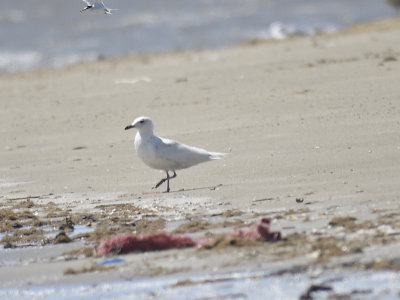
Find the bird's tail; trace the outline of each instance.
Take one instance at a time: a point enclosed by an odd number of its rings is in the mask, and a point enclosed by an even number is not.
[[[209,152],[210,156],[210,159],[214,160],[215,159],[221,159],[229,154],[227,153],[211,152]]]
[[[121,10],[119,9],[115,9],[107,8],[109,9],[105,10],[105,14],[110,15],[112,15],[111,11],[116,10]]]

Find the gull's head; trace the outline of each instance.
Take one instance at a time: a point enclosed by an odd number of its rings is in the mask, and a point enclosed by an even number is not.
[[[125,129],[126,130],[133,128],[135,128],[142,132],[148,131],[152,132],[154,127],[153,124],[152,120],[148,117],[142,116],[137,118],[136,118],[131,125],[126,126]]]
[[[93,5],[89,5],[87,6],[81,10],[80,11],[81,13],[89,9],[93,8]]]

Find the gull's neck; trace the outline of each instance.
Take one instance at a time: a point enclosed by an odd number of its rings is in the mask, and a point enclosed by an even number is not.
[[[153,130],[152,128],[140,128],[142,129],[138,130],[137,135],[143,140],[147,140],[151,139],[154,135]]]

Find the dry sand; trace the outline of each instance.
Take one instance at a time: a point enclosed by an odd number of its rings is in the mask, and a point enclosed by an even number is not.
[[[216,272],[223,270],[264,269],[275,271],[344,268],[367,269],[371,268],[400,269],[400,252],[392,250],[400,247],[400,134],[400,20],[390,20],[358,27],[336,34],[296,38],[283,41],[255,42],[233,48],[213,51],[176,53],[112,59],[52,70],[44,70],[0,76],[1,126],[1,224],[27,223],[27,219],[47,222],[57,230],[66,217],[79,224],[102,228],[96,237],[66,244],[0,250],[0,288],[42,284],[97,282],[173,273]],[[257,221],[262,215],[273,219],[272,229],[281,231],[285,240],[279,243],[242,246],[229,246],[213,250],[189,249],[120,256],[126,261],[106,269],[94,267],[101,258],[62,254],[73,249],[93,248],[111,226],[135,233],[145,233],[160,230],[172,231],[186,222],[195,222],[190,231],[195,236],[224,232]],[[178,177],[171,182],[171,193],[164,194],[150,188],[164,175],[143,165],[134,153],[133,133],[122,130],[138,115],[152,116],[157,134],[214,151],[231,153],[225,159],[178,172]],[[15,227],[2,228],[7,237],[15,236],[8,246],[17,246],[22,233],[14,234]],[[43,244],[53,241],[44,239],[41,232],[35,232]],[[36,240],[22,240],[29,244]]]

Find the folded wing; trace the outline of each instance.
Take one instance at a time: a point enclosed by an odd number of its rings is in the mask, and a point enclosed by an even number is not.
[[[215,159],[220,159],[225,154],[214,152],[210,152],[204,149],[186,145],[172,140],[163,138],[159,138],[156,144],[156,149],[157,155],[164,160],[170,162],[171,166],[173,166],[170,170],[175,170],[180,169],[187,168],[197,164]]]

